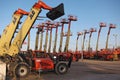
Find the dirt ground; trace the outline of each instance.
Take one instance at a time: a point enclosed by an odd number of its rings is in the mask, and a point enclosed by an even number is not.
[[[53,72],[44,73],[42,74],[43,80],[102,80],[100,79],[105,80],[120,80],[120,61],[101,61],[89,60],[85,60],[81,61],[81,60],[78,62],[73,62],[71,68],[68,72],[67,74],[63,75],[57,75]]]
[[[15,79],[18,80],[102,80],[100,79],[105,80],[120,80],[120,61],[104,61],[88,60],[79,60],[79,62],[73,62],[71,67],[67,73],[63,75],[58,75],[53,72],[43,72],[38,75],[39,74],[30,74],[29,77],[21,79]]]

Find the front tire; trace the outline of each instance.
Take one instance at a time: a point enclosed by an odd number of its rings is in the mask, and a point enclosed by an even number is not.
[[[66,63],[58,63],[55,67],[55,72],[58,74],[64,74],[68,71],[68,67]]]
[[[17,77],[22,77],[20,78],[25,77],[29,74],[30,70],[29,66],[28,65],[24,63],[21,63],[17,65],[15,71],[15,73]]]

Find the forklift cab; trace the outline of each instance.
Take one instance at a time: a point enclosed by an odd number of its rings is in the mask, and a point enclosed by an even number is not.
[[[47,53],[42,52],[38,51],[34,51],[33,53],[34,57],[32,59],[32,69],[36,71],[42,70],[46,71],[44,70],[54,70],[54,63],[52,59],[51,61],[51,59]]]

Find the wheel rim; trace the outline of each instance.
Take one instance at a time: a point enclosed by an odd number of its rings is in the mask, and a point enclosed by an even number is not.
[[[27,73],[28,72],[26,67],[20,67],[19,72],[20,77],[21,76],[25,76]]]
[[[59,66],[59,70],[61,74],[62,73],[66,72],[66,67],[64,65],[60,65],[62,66]]]

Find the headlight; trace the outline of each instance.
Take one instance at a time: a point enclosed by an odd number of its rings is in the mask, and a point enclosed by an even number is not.
[[[52,58],[56,59],[58,57],[55,56]]]

